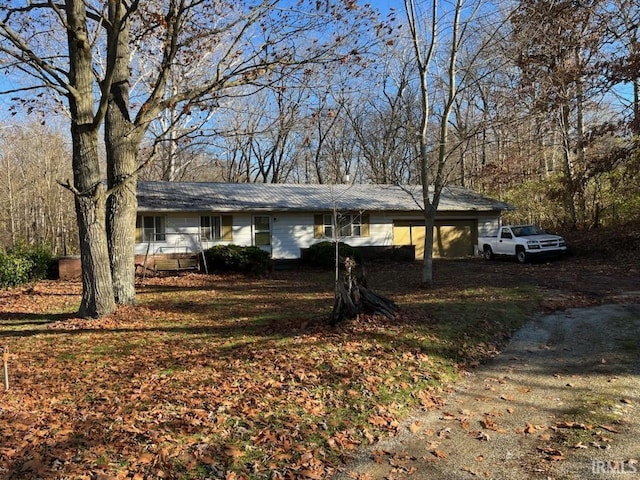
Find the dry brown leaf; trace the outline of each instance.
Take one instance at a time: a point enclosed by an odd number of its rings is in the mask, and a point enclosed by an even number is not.
[[[418,420],[418,421],[413,422],[409,427],[409,430],[413,433],[415,434],[421,430],[423,426],[423,422]]]
[[[316,470],[305,469],[300,472],[303,476],[303,478],[307,478],[311,480],[322,480],[325,478],[325,474],[324,469],[314,469]]]
[[[602,424],[598,426],[599,427],[609,432],[614,433],[620,433],[618,429],[615,427],[610,425]]]
[[[224,453],[226,456],[231,458],[235,460],[244,456],[245,452],[241,450],[241,449],[234,445],[229,445],[224,448]]]
[[[468,467],[463,467],[460,469],[464,472],[468,473],[473,476],[478,476],[479,474],[479,473]]]
[[[587,426],[587,425],[576,422],[572,422],[568,421],[570,422],[559,422],[555,424],[555,428],[577,429],[581,429],[586,430],[590,429],[592,427]]]
[[[547,460],[556,461],[560,461],[565,459],[564,453],[560,450],[552,447],[538,447],[537,450],[543,453]]]
[[[495,431],[498,431],[498,427],[496,423],[491,417],[487,416],[485,416],[480,422],[480,423],[483,427],[483,428]]]
[[[447,458],[447,454],[444,452],[440,450],[433,450],[432,449],[431,454],[437,458],[443,459]]]

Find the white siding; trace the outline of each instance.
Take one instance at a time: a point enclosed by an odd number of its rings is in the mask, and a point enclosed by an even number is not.
[[[231,243],[243,246],[248,246],[252,245],[251,215],[243,214],[233,214],[233,240],[229,242],[219,241],[200,242],[200,214],[169,214],[164,216],[166,220],[165,229],[165,242],[156,241],[149,243],[136,243],[134,252],[138,255],[145,255],[148,248],[148,254],[194,253],[200,251],[200,248],[206,249],[212,246]]]
[[[156,214],[155,216],[165,216],[165,241],[155,241],[135,244],[135,253],[142,255],[148,252],[149,255],[174,253],[185,253],[198,251],[199,223],[199,216],[195,215],[160,215]]]
[[[136,254],[144,255],[149,247],[149,254],[198,252],[201,247],[205,249],[214,245],[230,243],[242,246],[253,246],[252,213],[234,213],[233,218],[233,240],[229,242],[204,242],[199,246],[200,214],[166,214],[166,242],[137,243],[135,247]],[[314,213],[277,213],[271,216],[271,244],[272,257],[276,259],[295,259],[300,257],[300,250],[318,242],[331,239],[324,238],[318,239],[314,238]],[[374,213],[369,216],[369,237],[341,237],[340,240],[353,246],[393,246],[393,220],[422,220],[417,215]],[[493,235],[499,227],[501,217],[497,215],[478,216],[478,236]],[[473,215],[464,218],[472,219]]]
[[[252,215],[241,213],[242,214],[233,213],[233,225],[232,229],[233,235],[233,239],[230,243],[242,246],[250,246],[253,244],[252,237]]]
[[[308,213],[300,214],[283,213],[274,215],[272,221],[272,257],[279,259],[294,259],[300,257],[300,250],[322,241],[333,240],[326,238],[314,238],[314,213]],[[371,214],[369,221],[370,236],[364,237],[341,237],[339,240],[353,246],[392,246],[393,225],[391,220],[383,215]]]
[[[272,257],[276,259],[294,259],[300,257],[300,249],[308,247],[314,240],[314,231],[313,214],[297,214],[282,213],[272,216],[271,229]]]

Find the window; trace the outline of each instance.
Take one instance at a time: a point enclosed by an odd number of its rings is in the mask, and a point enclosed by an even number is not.
[[[254,246],[269,246],[271,238],[270,225],[270,216],[254,216],[253,220],[254,240]]]
[[[369,236],[369,219],[367,214],[345,214],[339,213],[337,217],[337,233],[338,237],[362,237]],[[333,214],[315,215],[315,238],[333,238]]]
[[[164,216],[138,216],[136,223],[136,241],[145,243],[148,242],[162,242],[166,240],[166,221]]]
[[[222,239],[222,220],[220,216],[200,216],[200,235],[202,241],[216,241]]]
[[[333,216],[330,214],[327,214],[323,215],[323,225],[322,232],[323,230],[323,235],[328,238],[333,238]]]

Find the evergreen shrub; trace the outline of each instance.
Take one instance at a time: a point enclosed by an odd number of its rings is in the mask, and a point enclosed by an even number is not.
[[[335,268],[335,244],[330,241],[323,241],[314,244],[304,251],[302,260],[305,265],[330,269]],[[343,242],[339,242],[338,249],[338,253],[340,258],[350,257],[355,259],[356,263],[362,264],[362,256],[359,250]]]
[[[0,251],[0,288],[12,288],[33,281],[37,281],[46,278],[54,278],[56,270],[56,259],[51,251],[48,247],[23,244],[20,244],[9,249],[5,252]]]
[[[204,251],[207,264],[209,270],[225,271],[255,274],[257,275],[264,274],[272,270],[273,264],[269,253],[263,250],[258,247],[252,246],[247,247],[232,244],[224,245],[214,246]]]
[[[15,287],[28,282],[29,280],[29,273],[33,266],[32,262],[27,258],[1,252],[0,253],[0,288],[5,289]]]
[[[28,273],[28,281],[35,281],[47,278],[56,278],[57,259],[50,248],[45,245],[31,245],[24,243],[20,243],[6,252],[10,255],[26,259],[32,264]]]

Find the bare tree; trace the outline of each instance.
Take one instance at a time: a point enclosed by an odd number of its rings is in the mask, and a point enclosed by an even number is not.
[[[429,80],[431,63],[436,55],[437,36],[439,28],[439,13],[437,0],[432,0],[430,16],[431,24],[428,30],[423,29],[414,0],[405,0],[404,4],[414,53],[414,60],[419,79],[419,88],[421,112],[418,134],[420,171],[422,188],[422,200],[424,207],[425,233],[424,258],[422,282],[430,285],[433,281],[433,229],[440,196],[445,185],[444,169],[449,115],[457,90],[456,80],[457,70],[456,60],[459,49],[459,24],[462,1],[458,0],[454,8],[447,74],[449,85],[441,121],[441,135],[437,163],[434,173],[430,173],[429,134],[429,118],[432,111]]]
[[[39,245],[47,245],[57,254],[65,254],[76,250],[75,231],[71,195],[57,184],[56,179],[68,177],[71,172],[67,159],[70,153],[62,135],[45,126],[34,123],[22,124],[0,127],[0,221],[4,226],[0,240],[0,246],[9,247],[21,242]]]
[[[412,63],[406,59],[406,52],[389,49],[389,55],[381,60],[382,66],[378,79],[369,91],[360,95],[347,111],[353,135],[363,158],[364,177],[370,182],[385,184],[410,184],[413,179],[412,165],[413,153],[410,137],[412,133],[410,126],[414,123],[415,101],[414,90],[411,85]]]
[[[433,227],[442,192],[451,181],[451,176],[458,170],[452,156],[459,147],[459,142],[453,141],[450,134],[452,113],[459,95],[473,83],[474,66],[482,60],[481,53],[491,44],[504,24],[501,17],[495,22],[485,25],[477,21],[485,6],[482,1],[465,2],[461,0],[453,2],[450,10],[441,11],[438,0],[428,2],[430,8],[427,14],[419,11],[414,0],[405,0],[404,4],[409,30],[409,40],[413,49],[413,61],[418,77],[418,93],[420,100],[420,118],[417,129],[418,159],[422,189],[421,202],[424,206],[425,234],[424,262],[422,280],[427,286],[433,283]],[[430,129],[430,118],[435,118],[436,128]],[[425,17],[429,20],[428,26],[421,22]],[[432,142],[435,146],[430,148]]]

